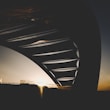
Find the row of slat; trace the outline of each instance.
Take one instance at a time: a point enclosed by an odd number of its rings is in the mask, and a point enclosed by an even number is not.
[[[56,29],[43,28],[37,28],[41,26],[36,25],[38,24],[29,23],[31,24],[26,24],[13,26],[5,28],[0,30],[0,38],[5,42],[12,47],[15,46],[16,48],[16,49],[20,50],[27,52],[27,57],[29,52],[29,57],[31,56],[32,58],[36,60],[36,62],[38,61],[43,65],[45,69],[47,69],[52,76],[56,79],[57,83],[61,86],[73,85],[78,72],[79,64],[80,60],[79,59],[79,51],[75,42],[70,39],[68,35],[63,35],[61,32]]]

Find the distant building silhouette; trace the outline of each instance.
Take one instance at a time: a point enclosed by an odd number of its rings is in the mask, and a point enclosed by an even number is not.
[[[34,82],[27,80],[20,80],[20,84],[34,84]]]

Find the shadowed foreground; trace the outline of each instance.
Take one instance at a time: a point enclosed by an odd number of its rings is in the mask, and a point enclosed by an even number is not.
[[[21,85],[7,85],[3,84],[5,85],[0,85],[0,108],[3,108],[0,110],[12,109],[17,110],[15,109],[24,110],[31,109],[29,110],[37,109],[42,110],[46,109],[51,110],[58,110],[62,109],[67,110],[74,109],[79,110],[80,108],[84,109],[88,109],[90,108],[94,109],[98,108],[98,109],[103,106],[105,108],[106,108],[110,101],[110,93],[108,92],[98,92],[90,93],[78,91],[76,91],[72,89],[67,90],[59,89],[50,89],[45,87],[43,96],[40,95],[40,90],[38,86],[34,85],[29,85],[25,84]]]

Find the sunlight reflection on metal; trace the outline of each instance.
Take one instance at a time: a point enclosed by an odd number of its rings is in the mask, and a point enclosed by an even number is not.
[[[14,38],[8,39],[8,42],[14,42],[26,40],[32,39],[44,36],[52,34],[57,32],[57,30],[55,29],[51,29],[53,30],[44,31],[32,34],[25,35]]]
[[[11,30],[4,31],[0,33],[0,35],[8,34],[19,31],[32,27],[32,25],[28,26],[27,26],[15,29]]]
[[[74,77],[60,77],[62,78],[58,78],[57,80],[62,81],[69,81],[75,79]]]
[[[26,24],[21,24],[23,25],[19,25],[7,28],[0,30],[0,32],[4,32],[15,29],[19,28],[23,26],[26,26]]]
[[[64,53],[72,51],[72,49],[68,50],[58,51],[49,52],[47,53],[35,54],[32,56],[42,56],[53,55],[57,54]]]
[[[77,68],[79,68],[79,65],[80,61],[78,60],[76,64]]]
[[[52,69],[52,71],[57,72],[63,72],[72,71],[77,69],[77,67],[68,67],[66,68],[60,68]]]
[[[77,49],[76,54],[78,58],[80,57],[79,54],[79,50],[78,51]]]
[[[46,39],[45,42],[41,43],[39,43],[39,41],[29,44],[21,46],[19,47],[25,48],[29,48],[40,47],[45,46],[52,45],[64,42],[68,41],[70,39],[65,38],[67,39],[63,39],[49,40],[47,41]],[[43,41],[44,41],[44,40],[43,39]]]
[[[56,60],[52,60],[43,62],[43,64],[52,64],[65,63],[75,61],[78,59],[58,59]]]

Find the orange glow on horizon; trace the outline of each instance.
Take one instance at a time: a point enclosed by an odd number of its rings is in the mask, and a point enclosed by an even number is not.
[[[98,84],[97,90],[100,91],[110,91],[110,76],[107,70],[106,69],[106,73],[104,69],[103,71],[101,70],[99,79]]]
[[[110,81],[108,82],[100,82],[98,85],[98,86],[97,90],[100,91],[110,91]]]

